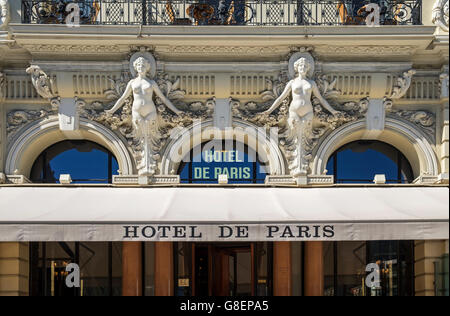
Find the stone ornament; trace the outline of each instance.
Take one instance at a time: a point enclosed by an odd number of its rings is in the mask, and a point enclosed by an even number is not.
[[[10,9],[9,5],[8,0],[0,0],[0,30],[6,29],[10,20]]]
[[[6,89],[6,77],[4,73],[0,72],[0,101],[2,101],[5,97],[6,99],[5,87]]]
[[[131,56],[129,68],[130,68],[130,72],[133,78],[137,78],[138,74],[134,66],[135,63],[138,58],[143,58],[150,63],[150,69],[147,75],[148,79],[154,79],[156,74],[157,69],[156,65],[156,61],[153,55],[149,52],[142,50],[140,51],[135,53]]]
[[[151,176],[156,173],[158,156],[154,149],[159,147],[161,137],[159,123],[160,119],[157,108],[153,99],[155,95],[160,98],[163,104],[177,115],[181,114],[181,111],[176,108],[168,98],[164,95],[155,81],[148,78],[147,76],[150,72],[152,66],[150,61],[142,56],[135,58],[132,63],[137,76],[128,83],[123,94],[111,109],[105,112],[111,116],[126,103],[124,102],[131,96],[133,96],[133,103],[131,108],[132,116],[132,122],[135,138],[139,139],[142,148],[141,153],[142,153],[140,162],[138,166],[139,175],[146,176]],[[145,52],[141,54],[149,54]]]
[[[47,118],[55,112],[42,109],[40,110],[18,110],[9,112],[7,116],[7,137],[10,141],[17,131],[18,131],[24,126],[30,123],[40,119]]]
[[[52,106],[53,110],[57,109],[60,103],[60,99],[53,91],[53,81],[39,66],[33,65],[26,69],[26,73],[31,75],[32,83],[38,94],[43,98],[49,100]]]
[[[117,100],[112,108],[106,111],[102,110],[103,105],[98,102],[85,106],[81,112],[81,116],[103,124],[118,132],[127,139],[135,157],[139,176],[152,176],[156,174],[158,168],[157,164],[161,157],[161,153],[169,138],[173,129],[177,127],[186,127],[192,124],[195,119],[206,119],[212,116],[215,104],[214,100],[209,100],[205,103],[197,102],[187,104],[182,101],[186,93],[179,89],[180,83],[179,79],[172,82],[167,74],[159,72],[154,80],[148,79],[148,74],[152,72],[152,62],[144,57],[151,53],[141,52],[135,54],[145,54],[133,60],[134,71],[138,75],[133,79],[129,80],[128,74],[122,75],[121,79],[113,82],[114,89],[105,92],[110,99]],[[121,114],[113,114],[121,108]]]
[[[289,60],[289,74],[290,78],[288,79],[293,79],[297,77],[298,73],[298,69],[295,67],[295,63],[302,58],[307,59],[308,63],[310,66],[306,75],[311,78],[315,72],[315,63],[314,59],[310,53],[308,51],[311,49],[307,48],[306,49],[302,49],[298,52],[293,53]]]
[[[440,76],[440,91],[441,99],[444,99],[449,97],[449,74],[447,73],[442,73]]]
[[[449,1],[447,0],[436,0],[432,10],[432,21],[436,26],[440,27],[443,31],[448,32],[449,32]]]
[[[402,77],[397,78],[397,81],[393,88],[392,95],[389,97],[392,99],[399,99],[403,97],[407,92],[411,84],[413,75],[416,74],[416,70],[411,69],[410,71],[404,72]]]

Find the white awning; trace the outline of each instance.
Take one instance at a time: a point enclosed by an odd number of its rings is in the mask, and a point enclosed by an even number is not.
[[[243,187],[235,188],[122,188],[100,187],[0,187],[0,241],[114,241],[131,240],[154,241],[255,241],[342,240],[414,240],[449,239],[449,187],[374,187],[286,188]]]

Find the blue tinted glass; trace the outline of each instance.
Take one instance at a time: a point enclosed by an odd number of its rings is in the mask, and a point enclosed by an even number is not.
[[[187,162],[181,167],[180,175],[182,183],[217,183],[219,175],[225,174],[228,175],[229,183],[233,184],[256,183],[264,183],[266,175],[266,171],[263,165],[258,162],[253,155],[249,154],[244,151],[235,149],[229,150],[218,150],[213,148],[204,151],[194,156],[191,162]]]
[[[74,183],[108,183],[111,176],[117,174],[119,169],[117,160],[104,148],[94,143],[83,141],[68,141],[56,144],[45,150],[36,161],[32,170],[32,181],[37,182],[54,183],[58,183],[61,174],[70,174]]]
[[[327,174],[336,175],[336,183],[372,183],[376,174],[385,174],[388,183],[407,182],[412,180],[412,173],[410,165],[404,157],[398,150],[391,146],[381,142],[374,141],[372,142],[356,142],[346,145],[340,149],[336,153],[332,155],[327,164]],[[400,180],[399,177],[399,167],[401,169]],[[401,161],[401,166],[398,165],[398,161]],[[336,164],[336,170],[333,169]],[[334,161],[336,158],[337,162]]]
[[[397,164],[392,161],[392,160],[382,153],[369,149],[363,152],[354,152],[350,149],[338,153],[337,166],[338,174],[337,172],[338,179],[347,180],[365,180],[363,179],[373,180],[376,174],[385,174],[387,179],[393,180],[397,179]]]

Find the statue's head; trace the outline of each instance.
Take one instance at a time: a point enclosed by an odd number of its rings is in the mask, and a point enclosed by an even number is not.
[[[143,57],[138,57],[133,64],[134,68],[138,74],[142,74],[146,75],[151,69],[151,65],[149,61]]]
[[[310,63],[306,58],[302,57],[301,56],[294,64],[294,68],[297,74],[300,75],[306,76],[311,68],[311,64]]]

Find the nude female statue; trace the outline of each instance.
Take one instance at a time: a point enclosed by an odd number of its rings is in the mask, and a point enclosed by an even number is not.
[[[132,122],[135,132],[135,137],[140,139],[144,150],[143,156],[140,164],[138,167],[139,171],[139,175],[153,175],[156,170],[156,164],[155,153],[153,149],[157,144],[160,138],[158,119],[158,113],[153,98],[155,93],[167,107],[177,115],[182,114],[161,91],[156,82],[147,78],[147,74],[150,70],[151,66],[149,62],[143,57],[138,57],[133,65],[137,73],[137,77],[129,82],[123,94],[112,108],[105,113],[112,115],[124,105],[126,99],[133,94],[132,117]]]
[[[294,63],[294,68],[298,74],[298,77],[293,79],[288,83],[283,92],[275,101],[271,107],[262,114],[267,115],[274,111],[291,93],[292,99],[289,108],[288,126],[289,130],[289,138],[296,143],[296,149],[295,153],[296,157],[290,167],[292,176],[306,175],[308,166],[308,157],[305,157],[305,147],[307,139],[312,132],[312,124],[314,116],[314,109],[311,100],[312,95],[318,98],[321,104],[333,115],[337,115],[340,113],[331,107],[327,101],[323,98],[315,81],[306,78],[311,66],[306,58],[302,57]]]

